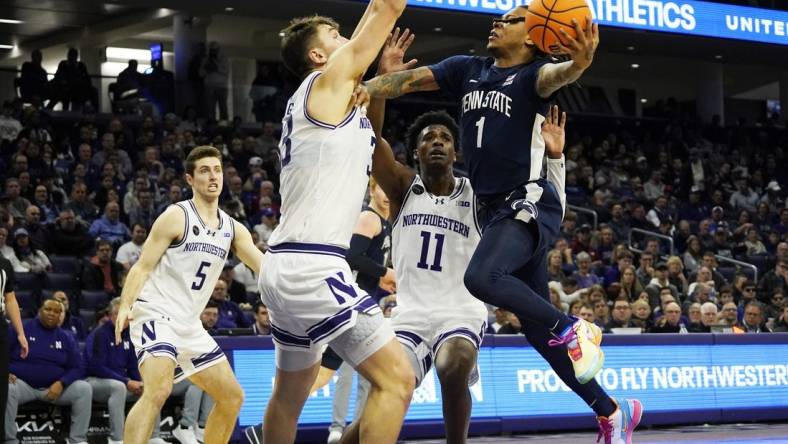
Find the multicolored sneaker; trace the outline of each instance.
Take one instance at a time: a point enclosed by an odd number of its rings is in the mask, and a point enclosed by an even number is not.
[[[604,437],[604,444],[632,444],[632,434],[642,418],[643,410],[641,402],[635,399],[626,399],[624,400],[614,400],[617,406],[616,411],[609,417],[597,417],[599,425],[599,430],[597,442]]]
[[[597,326],[595,331],[591,324],[582,319],[577,319],[574,323],[563,332],[561,336],[548,342],[548,345],[553,346],[566,345],[568,356],[572,362],[576,378],[582,384],[589,382],[597,373],[602,368],[604,361],[604,354],[599,345],[601,342],[601,331]],[[596,331],[600,332],[598,335]]]

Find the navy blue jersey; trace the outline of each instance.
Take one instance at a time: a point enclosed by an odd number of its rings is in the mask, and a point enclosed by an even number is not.
[[[495,68],[493,58],[454,56],[429,67],[441,90],[460,101],[460,120],[461,136],[460,145],[473,189],[480,198],[490,197],[509,192],[528,182],[537,180],[541,175],[544,152],[544,142],[541,135],[541,127],[549,108],[549,99],[543,99],[536,93],[536,82],[539,68],[551,61],[544,59],[536,59],[530,63],[508,68]]]
[[[369,258],[376,263],[386,267],[389,259],[389,253],[391,249],[391,223],[370,207],[366,206],[362,211],[370,211],[377,215],[381,223],[381,229],[380,233],[372,238],[365,254]],[[366,291],[374,298],[380,277],[358,272],[356,280],[360,288]]]

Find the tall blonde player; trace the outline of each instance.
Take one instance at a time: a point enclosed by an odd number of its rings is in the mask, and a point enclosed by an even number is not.
[[[402,349],[376,303],[355,282],[344,256],[360,213],[371,168],[371,158],[375,140],[371,125],[363,110],[354,105],[353,93],[361,77],[376,56],[405,6],[405,0],[371,0],[350,40],[340,35],[337,23],[330,18],[315,16],[294,19],[283,32],[282,53],[285,65],[303,81],[287,104],[280,147],[282,167],[282,220],[269,240],[265,274],[260,276],[261,296],[269,311],[276,348],[276,380],[263,422],[265,444],[293,443],[298,418],[318,372],[323,348],[327,344],[371,383],[368,400],[358,422],[350,426],[348,436],[359,437],[361,442],[383,444],[396,442],[413,390],[414,374]]]
[[[211,294],[231,249],[250,269],[261,270],[263,254],[256,248],[247,229],[217,207],[223,179],[221,153],[214,147],[202,146],[194,149],[186,159],[186,178],[193,191],[194,198],[171,205],[155,222],[143,247],[140,259],[130,270],[123,289],[116,328],[116,341],[120,342],[120,335],[126,320],[130,321],[131,340],[136,350],[144,387],[143,394],[127,416],[124,437],[125,444],[147,443],[156,417],[171,391],[173,383],[188,378],[216,401],[205,426],[205,443],[227,443],[230,437],[243,401],[243,393],[222,351],[202,327],[199,317]]]

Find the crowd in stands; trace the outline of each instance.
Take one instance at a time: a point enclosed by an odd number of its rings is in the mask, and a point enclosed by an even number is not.
[[[171,203],[191,197],[184,176],[183,158],[196,146],[207,144],[220,148],[225,158],[221,208],[249,228],[261,251],[278,222],[280,204],[278,147],[280,106],[287,100],[288,86],[278,78],[276,65],[263,64],[250,92],[260,124],[254,131],[244,130],[238,118],[229,123],[221,104],[227,92],[206,88],[204,92],[220,112],[218,121],[191,107],[177,114],[127,116],[96,114],[93,107],[83,106],[77,118],[50,110],[54,100],[82,105],[93,101],[87,87],[71,88],[84,77],[84,67],[71,50],[52,83],[41,73],[39,52],[22,68],[21,98],[4,103],[0,120],[0,253],[12,263],[26,330],[39,336],[25,361],[12,349],[12,373],[27,386],[11,394],[16,403],[55,398],[67,403],[107,402],[111,412],[139,392],[139,375],[126,338],[123,350],[107,349],[119,294],[127,271],[139,259],[141,247],[156,217]],[[776,125],[704,125],[675,110],[661,119],[600,122],[572,116],[566,151],[568,204],[595,212],[567,210],[561,236],[548,253],[550,299],[559,309],[600,325],[607,333],[620,328],[653,333],[710,332],[721,326],[727,331],[755,333],[788,330],[788,208],[786,204],[788,131]],[[200,319],[207,330],[248,329],[248,334],[269,334],[266,307],[258,302],[256,271],[231,258]],[[399,160],[409,164],[404,130],[419,112],[441,106],[400,101],[391,103],[385,130]],[[492,308],[489,333],[514,334],[520,331],[520,320],[504,310]],[[222,63],[219,48],[210,47],[195,72],[220,76]],[[90,409],[74,408],[71,433],[83,433]],[[182,425],[198,432],[198,406]],[[754,264],[757,274],[726,259]],[[71,95],[56,91],[61,80]],[[135,82],[130,71],[119,82]],[[460,154],[455,170],[465,170]],[[113,422],[112,438],[121,439]]]

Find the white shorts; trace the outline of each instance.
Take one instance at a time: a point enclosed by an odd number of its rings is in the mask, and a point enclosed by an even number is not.
[[[408,308],[398,306],[392,311],[391,324],[399,341],[411,356],[418,385],[429,372],[436,357],[442,345],[452,338],[459,337],[471,342],[478,352],[480,347],[486,327],[486,317],[469,315],[463,316],[450,315],[444,316],[428,315],[424,309]],[[469,385],[473,385],[478,377],[478,372],[475,367],[469,379]]]
[[[295,243],[285,243],[270,247],[265,257],[265,271],[259,275],[259,283],[262,302],[268,307],[271,324],[271,332],[277,349],[306,353],[303,365],[314,357],[316,362],[320,360],[324,346],[354,326],[360,313],[372,315],[381,313],[380,308],[370,296],[356,284],[349,266],[344,258],[344,249],[331,245]],[[375,341],[375,347],[382,347],[379,341]],[[376,350],[363,354],[369,356]]]
[[[202,326],[199,320],[195,323],[190,325],[183,323],[175,322],[170,318],[157,312],[143,310],[139,304],[135,304],[133,311],[135,317],[130,323],[130,337],[136,351],[139,366],[150,356],[171,358],[176,364],[173,381],[177,383],[193,374],[226,360],[226,357],[215,341]]]

